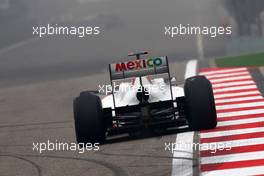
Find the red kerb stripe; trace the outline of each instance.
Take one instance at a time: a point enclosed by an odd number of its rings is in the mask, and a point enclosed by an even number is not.
[[[256,144],[258,145],[254,145],[242,146],[229,148],[221,149],[217,149],[216,151],[212,150],[208,150],[200,151],[200,157],[206,157],[215,156],[231,154],[243,153],[252,152],[262,151],[264,148],[264,144]],[[212,153],[213,152],[215,153]]]
[[[254,100],[249,100],[237,101],[229,102],[217,103],[217,106],[225,105],[240,104],[251,103],[260,102],[264,102],[264,99],[252,99]]]
[[[203,172],[207,171],[220,170],[228,169],[241,168],[247,167],[262,166],[264,165],[264,159],[260,159],[258,160],[249,160],[239,161],[229,162],[213,164],[202,164],[201,167],[201,171]]]
[[[264,122],[253,122],[255,123],[250,123],[244,124],[234,125],[224,126],[216,127],[215,129],[205,130],[201,131],[201,133],[217,132],[218,131],[234,130],[239,129],[246,129],[251,128],[264,127]]]
[[[230,141],[243,139],[258,138],[264,137],[264,132],[256,132],[252,133],[240,134],[235,135],[223,136],[217,137],[205,138],[201,138],[200,141],[202,143],[211,143],[215,142]]]
[[[256,106],[254,107],[249,107],[237,108],[227,109],[217,110],[217,113],[225,113],[239,111],[244,111],[253,110],[260,109],[264,109],[264,106]]]
[[[259,113],[261,114],[256,114],[244,115],[234,116],[219,118],[216,120],[219,122],[227,121],[236,120],[246,119],[257,118],[264,117],[264,113]]]

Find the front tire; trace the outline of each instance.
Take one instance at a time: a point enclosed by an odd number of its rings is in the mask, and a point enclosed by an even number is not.
[[[75,129],[77,142],[80,144],[93,143],[103,143],[105,140],[105,132],[103,116],[103,111],[100,98],[97,96],[88,92],[82,92],[79,97],[77,97],[74,101],[74,113]]]
[[[195,130],[199,130],[210,129],[215,128],[217,124],[217,120],[215,104],[213,93],[212,86],[209,80],[203,76],[193,76],[195,77],[188,78],[184,86],[184,89],[186,101],[186,113],[189,126],[190,129]]]

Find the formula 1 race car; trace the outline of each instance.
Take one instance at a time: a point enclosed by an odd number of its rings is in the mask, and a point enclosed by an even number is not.
[[[148,57],[142,60],[140,56],[148,53],[142,52],[128,55],[130,56],[137,57],[133,60],[114,64],[109,64],[109,68],[111,85],[111,93],[101,99],[95,92],[87,91],[81,92],[79,96],[74,100],[74,114],[76,137],[78,143],[104,143],[107,136],[123,133],[127,133],[131,134],[145,129],[158,130],[158,129],[165,130],[170,128],[184,125],[188,125],[191,130],[201,130],[215,128],[217,124],[216,115],[216,111],[212,87],[211,83],[203,76],[196,76],[189,78],[185,81],[184,87],[174,86],[172,84],[167,57]],[[115,90],[116,84],[119,80],[118,88]]]

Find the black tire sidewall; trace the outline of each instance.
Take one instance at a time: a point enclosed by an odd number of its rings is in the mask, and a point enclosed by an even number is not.
[[[101,101],[99,97],[93,94],[89,93],[81,93],[79,97],[77,97],[74,101],[74,111],[75,129],[77,141],[79,143],[103,143],[105,139],[105,132],[103,120],[103,113]]]
[[[186,103],[185,108],[186,106],[186,113],[189,126],[192,130],[199,130],[210,129],[216,127],[217,121],[215,103],[214,99],[212,86],[209,80],[207,79],[203,76],[196,76],[187,79],[184,88]]]

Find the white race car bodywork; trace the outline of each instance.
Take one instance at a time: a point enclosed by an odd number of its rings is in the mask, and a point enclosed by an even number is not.
[[[157,78],[150,80],[146,77],[142,77],[142,85],[148,90],[149,94],[149,102],[156,102],[160,101],[171,100],[171,92],[172,89],[172,94],[174,101],[176,97],[180,97],[184,96],[184,91],[182,87],[175,86],[171,86],[171,90],[170,91],[170,85],[166,84],[164,80],[164,78]],[[124,82],[119,85],[119,89],[118,91],[114,93],[115,103],[116,107],[118,107],[130,105],[135,105],[139,104],[139,102],[136,96],[137,92],[140,87],[140,80],[138,76],[137,78],[135,78],[133,82]],[[108,95],[102,99],[102,104],[103,108],[107,108],[110,107],[114,109],[113,97],[112,93],[111,95]]]

